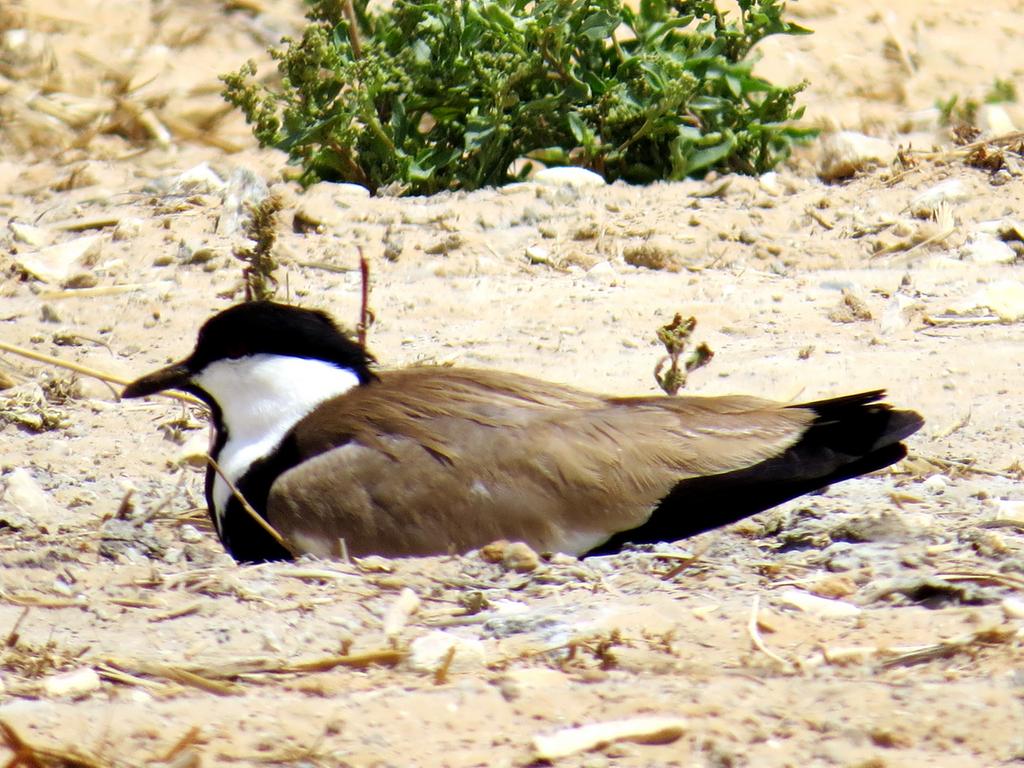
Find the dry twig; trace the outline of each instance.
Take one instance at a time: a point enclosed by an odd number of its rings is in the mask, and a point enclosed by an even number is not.
[[[228,487],[231,492],[241,505],[246,513],[279,544],[294,557],[299,554],[293,545],[286,541],[276,529],[252,507],[232,481],[228,478],[219,465],[211,456],[205,455],[206,460]]]
[[[760,633],[759,624],[759,611],[760,595],[755,595],[753,600],[751,612],[747,627],[748,633],[754,646],[768,657],[787,670],[791,669],[792,665],[782,657],[770,650],[765,643]]]

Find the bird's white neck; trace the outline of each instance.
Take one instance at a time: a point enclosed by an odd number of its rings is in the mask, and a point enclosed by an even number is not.
[[[318,405],[359,385],[359,379],[353,371],[319,360],[268,354],[260,354],[241,358],[214,361],[193,378],[193,382],[211,396],[218,404],[227,439],[217,459],[221,469],[236,484],[254,462],[272,453],[290,429]],[[217,522],[221,521],[231,491],[219,475],[215,480],[213,496]]]

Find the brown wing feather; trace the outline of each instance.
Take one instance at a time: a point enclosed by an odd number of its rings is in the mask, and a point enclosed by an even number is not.
[[[298,445],[301,457],[314,457],[283,474],[273,485],[268,503],[269,520],[302,548],[337,555],[337,540],[344,538],[349,552],[406,555],[467,550],[500,538],[524,540],[539,550],[586,551],[617,532],[643,524],[659,500],[681,479],[742,469],[779,454],[795,443],[813,418],[811,412],[749,397],[701,398],[607,398],[507,373],[467,370],[416,368],[383,373],[379,382],[352,391],[309,414],[300,431],[309,435]]]

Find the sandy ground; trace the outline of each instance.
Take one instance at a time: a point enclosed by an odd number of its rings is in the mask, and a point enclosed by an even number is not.
[[[354,325],[359,305],[358,247],[372,263],[373,350],[385,366],[430,362],[503,368],[616,394],[654,392],[655,329],[678,311],[694,315],[716,359],[692,377],[687,391],[808,399],[878,387],[929,419],[903,464],[683,543],[581,562],[559,556],[522,573],[472,555],[418,560],[235,566],[218,547],[201,507],[201,470],[181,461],[207,439],[202,412],[167,399],[121,403],[107,384],[12,354],[0,353],[0,639],[0,760],[23,738],[21,765],[165,765],[520,766],[535,762],[534,737],[574,726],[648,716],[682,718],[682,735],[659,745],[622,742],[555,760],[565,766],[994,766],[1023,761],[1024,413],[1021,409],[1024,342],[1012,299],[1022,279],[1020,163],[998,173],[965,164],[932,107],[953,94],[981,100],[999,77],[1022,87],[1024,2],[906,2],[894,13],[873,5],[802,1],[792,11],[816,35],[766,43],[762,70],[780,79],[809,79],[807,120],[822,127],[858,130],[928,154],[833,185],[819,181],[820,145],[803,150],[777,176],[582,190],[538,186],[418,199],[369,198],[320,186],[306,194],[283,180],[284,158],[255,148],[240,119],[218,101],[216,74],[254,56],[299,20],[299,4],[25,0],[0,8],[4,45],[0,61],[0,340],[129,378],[186,353],[202,320],[240,297],[239,235],[224,229],[224,181],[244,168],[283,196],[278,245],[283,294]],[[917,198],[941,183],[952,190],[932,221]],[[656,254],[664,269],[633,266],[638,253]],[[1011,102],[1004,115],[1024,127],[1024,111]]]

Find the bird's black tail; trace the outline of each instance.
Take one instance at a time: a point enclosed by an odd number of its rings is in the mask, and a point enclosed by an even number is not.
[[[830,484],[884,468],[903,458],[907,452],[901,441],[918,430],[924,423],[921,415],[912,411],[895,410],[880,401],[885,392],[880,390],[791,407],[814,411],[815,419],[800,440],[782,454],[742,470],[683,480],[662,500],[648,521],[639,527],[618,533],[587,555],[618,552],[624,545],[678,540],[734,522]]]

